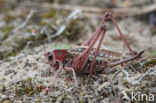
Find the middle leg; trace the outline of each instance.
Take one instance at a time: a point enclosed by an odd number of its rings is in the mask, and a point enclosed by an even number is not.
[[[71,67],[65,67],[64,70],[67,71],[72,71],[73,72],[74,82],[75,80],[75,85],[78,86],[78,85],[75,72],[73,68]]]

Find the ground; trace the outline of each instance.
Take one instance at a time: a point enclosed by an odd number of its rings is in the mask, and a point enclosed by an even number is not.
[[[37,14],[39,12],[35,11],[31,11],[25,15],[23,19],[21,17],[17,17],[17,22],[15,19],[16,17],[9,16],[5,14],[1,16],[0,27],[0,36],[2,36],[0,43],[0,51],[1,55],[0,64],[0,102],[5,103],[10,103],[14,102],[18,103],[27,102],[38,102],[36,103],[44,102],[48,103],[52,102],[75,103],[101,103],[120,102],[123,97],[127,96],[131,99],[133,93],[137,93],[136,100],[131,101],[123,98],[122,103],[137,103],[140,94],[147,94],[149,98],[143,98],[142,103],[146,101],[151,101],[154,94],[154,99],[156,102],[156,61],[155,57],[156,43],[156,37],[155,32],[148,22],[148,18],[145,20],[139,20],[138,17],[130,17],[116,18],[118,24],[126,39],[134,51],[138,52],[142,50],[146,50],[141,58],[150,58],[143,62],[139,62],[136,60],[127,63],[122,66],[118,66],[111,68],[107,68],[109,75],[104,74],[106,73],[95,74],[101,77],[97,79],[88,77],[88,75],[84,74],[77,75],[78,87],[75,86],[72,74],[68,72],[62,71],[54,86],[53,90],[45,94],[45,88],[48,88],[51,84],[56,73],[56,71],[53,67],[49,76],[48,74],[49,65],[44,55],[43,42],[46,48],[46,51],[51,51],[56,48],[70,48],[71,46],[80,45],[91,36],[97,27],[101,18],[99,20],[95,17],[87,18],[83,16],[83,12],[79,11],[67,12],[57,12],[53,10],[49,10],[45,13]],[[107,29],[106,34],[102,44],[101,48],[105,48],[119,52],[124,55],[128,55],[130,53],[121,39],[112,21],[109,20],[105,22]],[[55,35],[58,34],[55,38],[48,39],[51,35]],[[34,12],[37,12],[36,14],[30,14]],[[49,15],[50,12],[54,15]],[[23,28],[19,26],[24,25]],[[29,19],[29,15],[31,18]],[[22,23],[25,22],[26,24]],[[71,16],[72,14],[73,18]]]

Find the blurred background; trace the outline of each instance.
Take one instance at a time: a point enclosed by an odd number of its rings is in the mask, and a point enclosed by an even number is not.
[[[103,16],[104,12],[109,11],[113,14],[121,30],[125,36],[128,42],[134,51],[138,52],[141,50],[146,50],[145,55],[152,56],[156,56],[156,16],[156,0],[121,0],[60,0],[0,0],[0,60],[8,59],[10,57],[19,55],[22,51],[26,52],[30,51],[35,47],[39,46],[42,44],[47,44],[52,45],[49,47],[53,49],[54,45],[59,48],[61,43],[62,47],[68,47],[74,45],[79,45],[83,43],[96,29],[100,21]],[[102,48],[109,48],[121,52],[125,53],[129,52],[120,38],[116,29],[111,20],[107,20],[105,24],[106,24],[108,28],[103,44]]]
[[[156,40],[156,0],[0,0],[0,85],[0,103],[74,103],[117,103],[115,99],[120,100],[122,96],[130,96],[133,92],[137,94],[143,93],[148,95],[148,98],[151,98],[150,94],[156,94]],[[50,65],[48,64],[44,54],[45,53],[43,46],[44,44],[46,51],[50,52],[54,49],[67,49],[73,46],[81,45],[83,43],[92,35],[98,26],[103,16],[106,11],[110,11],[117,22],[118,25],[130,46],[135,52],[139,52],[145,49],[145,52],[142,57],[149,59],[141,62],[137,60],[131,61],[124,65],[111,68],[107,68],[110,75],[103,73],[94,74],[101,77],[97,79],[88,77],[88,75],[77,75],[78,87],[74,87],[74,81],[72,73],[65,72],[61,72],[53,90],[46,94],[44,94],[46,88],[50,87],[57,70],[53,68],[49,74]],[[121,39],[117,30],[111,19],[107,19],[104,24],[107,26],[106,34],[101,47],[119,52],[123,54],[130,54],[122,39]],[[123,100],[122,103],[130,103],[131,101]],[[147,101],[143,99],[142,103]],[[138,98],[142,96],[139,94]],[[98,40],[95,46],[97,46]],[[112,80],[109,79],[109,76]]]

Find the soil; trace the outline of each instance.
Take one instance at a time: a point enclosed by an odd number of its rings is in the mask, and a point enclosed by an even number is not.
[[[44,56],[45,52],[43,48],[43,44],[45,45],[46,51],[51,51],[55,49],[67,49],[71,47],[76,45],[80,45],[88,39],[93,33],[98,26],[101,19],[95,17],[87,18],[82,14],[84,13],[80,11],[73,16],[73,17],[69,19],[71,14],[78,11],[69,12],[52,10],[46,10],[46,12],[40,13],[40,10],[31,15],[31,10],[27,9],[23,13],[21,17],[20,10],[21,4],[13,3],[20,6],[12,10],[8,6],[4,6],[9,10],[6,14],[4,11],[0,17],[0,77],[0,103],[21,103],[23,102],[50,103],[115,103],[119,102],[126,103],[132,103],[132,101],[127,99],[121,99],[125,96],[131,97],[131,93],[154,95],[154,101],[156,101],[156,45],[156,37],[155,26],[151,26],[148,21],[149,20],[148,15],[146,20],[139,19],[139,16],[116,18],[118,24],[126,39],[130,45],[132,49],[138,53],[143,50],[145,51],[141,58],[149,58],[139,63],[138,60],[131,61],[121,66],[121,65],[111,68],[107,68],[109,75],[103,73],[95,74],[101,78],[96,79],[84,74],[77,75],[78,87],[75,86],[72,73],[63,71],[60,73],[59,77],[56,82],[53,89],[47,93],[45,89],[50,87],[52,83],[54,77],[57,71],[55,68],[51,67],[50,75],[48,75],[48,71],[50,66]],[[120,37],[119,33],[114,25],[110,19],[105,22],[107,29],[105,37],[101,47],[107,49],[116,51],[121,53],[125,56],[130,54],[124,43]],[[16,13],[16,16],[10,16],[9,11],[14,12]],[[25,22],[24,27],[20,27],[17,31],[18,26],[23,24]],[[55,34],[59,34],[58,35],[49,39],[48,38]],[[7,0],[5,2],[1,1],[6,5]],[[28,16],[32,16],[29,20]],[[145,98],[142,102],[146,102]],[[137,103],[135,100],[133,103]],[[97,42],[95,46],[97,46]]]

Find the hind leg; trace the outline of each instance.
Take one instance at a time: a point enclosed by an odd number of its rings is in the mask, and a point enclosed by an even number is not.
[[[102,28],[103,30],[102,37],[101,38],[97,48],[95,54],[91,63],[90,70],[89,71],[89,75],[92,76],[93,74],[93,70],[95,63],[97,55],[99,51],[101,45],[104,38],[105,32],[106,32],[106,28],[104,24]]]
[[[104,16],[100,23],[98,27],[91,37],[81,45],[84,46],[89,46],[91,43],[97,36],[100,31],[101,27],[104,23],[111,13],[109,12],[105,12]]]

